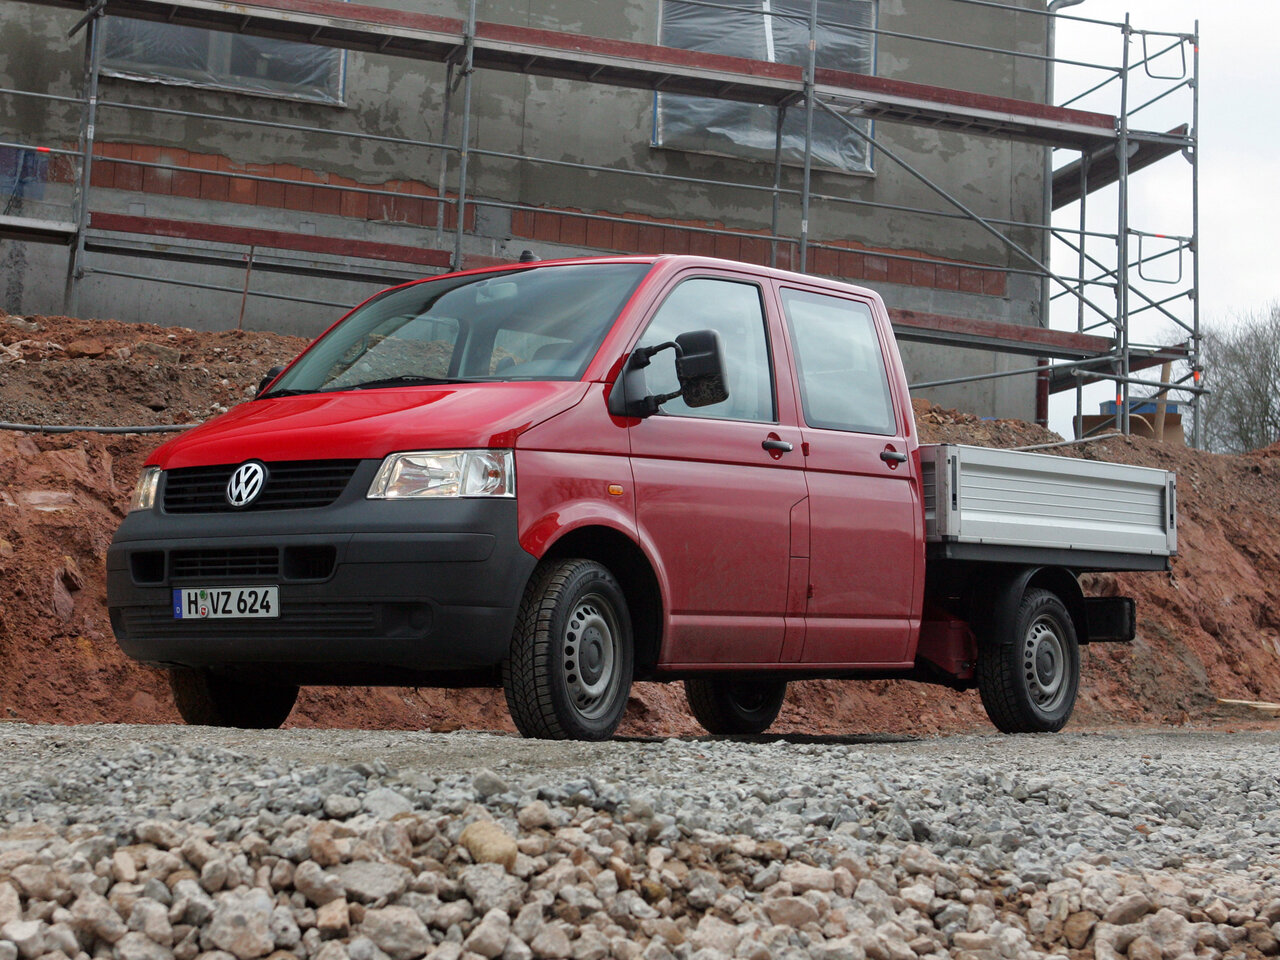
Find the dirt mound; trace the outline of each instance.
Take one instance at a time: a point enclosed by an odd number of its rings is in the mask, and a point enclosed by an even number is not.
[[[1214,698],[1280,701],[1280,448],[1240,457],[1216,456],[1131,438],[1061,449],[1067,455],[1163,467],[1179,473],[1180,553],[1170,574],[1119,574],[1088,578],[1093,593],[1134,595],[1139,604],[1139,639],[1129,646],[1099,645],[1084,653],[1084,680],[1075,725],[1202,721],[1222,716]],[[0,717],[42,722],[177,722],[164,675],[122,657],[112,637],[106,611],[103,565],[107,549],[145,456],[164,438],[155,436],[0,432]],[[304,340],[256,332],[200,333],[180,328],[50,317],[0,318],[0,421],[44,424],[135,425],[194,422],[219,412],[246,397],[269,367],[298,353]],[[929,733],[990,728],[976,695],[898,681],[852,682],[816,681],[793,684],[775,730],[814,733],[890,732]],[[290,718],[292,726],[340,726],[447,730],[468,727],[511,730],[500,691],[308,688]],[[1060,438],[1042,428],[1016,420],[986,420],[916,402],[921,439],[1009,447],[1052,442]],[[621,732],[626,735],[701,734],[690,715],[680,685],[639,684]]]

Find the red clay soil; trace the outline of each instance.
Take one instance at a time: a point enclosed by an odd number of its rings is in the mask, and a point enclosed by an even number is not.
[[[1061,451],[1068,455],[1170,468],[1179,474],[1180,552],[1170,573],[1099,575],[1086,578],[1094,594],[1122,593],[1138,599],[1139,637],[1133,644],[1086,647],[1081,695],[1072,725],[1228,723],[1255,725],[1263,715],[1220,707],[1216,698],[1280,701],[1280,446],[1245,456],[1218,456],[1139,439],[1116,439]],[[0,718],[40,722],[179,722],[163,673],[125,659],[113,640],[105,608],[104,556],[141,466],[163,435],[27,434],[0,428]],[[0,421],[49,424],[114,425],[185,423],[207,418],[243,399],[268,367],[299,352],[304,340],[254,332],[205,333],[118,322],[0,315]],[[775,731],[807,734],[932,733],[990,729],[977,696],[904,681],[793,683]],[[306,688],[288,722],[289,726],[451,730],[459,727],[512,730],[500,691],[391,688]],[[989,421],[916,402],[921,439],[1014,447],[1057,440],[1056,434],[1018,420]],[[637,736],[695,735],[702,732],[689,714],[680,685],[638,684],[620,733]]]

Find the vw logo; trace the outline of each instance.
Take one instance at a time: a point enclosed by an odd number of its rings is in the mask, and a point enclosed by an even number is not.
[[[233,508],[242,508],[251,504],[262,492],[268,475],[266,466],[258,461],[249,461],[238,467],[233,473],[227,485],[225,494],[228,502]]]

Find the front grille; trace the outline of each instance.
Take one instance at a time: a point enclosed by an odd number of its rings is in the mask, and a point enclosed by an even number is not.
[[[233,636],[240,638],[260,637],[265,640],[292,639],[320,640],[378,636],[378,606],[371,603],[336,603],[292,600],[282,603],[280,617],[267,619],[175,620],[169,607],[133,607],[120,610],[125,635],[131,638],[209,637]]]
[[[277,577],[280,569],[278,548],[235,548],[175,550],[170,553],[170,579],[194,579],[207,580],[249,577]]]
[[[228,482],[238,464],[173,469],[167,472],[164,487],[163,507],[166,513],[199,513],[312,508],[327,506],[336,500],[346,488],[360,461],[356,460],[316,460],[267,463],[268,479],[262,492],[252,504],[243,508],[232,508],[225,497]]]

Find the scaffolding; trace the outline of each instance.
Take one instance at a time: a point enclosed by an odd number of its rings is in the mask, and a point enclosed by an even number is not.
[[[0,237],[59,243],[69,246],[66,295],[70,313],[83,280],[95,274],[333,306],[345,305],[314,295],[252,289],[254,271],[386,285],[422,274],[484,263],[464,247],[478,210],[572,217],[587,224],[586,249],[592,224],[637,223],[624,215],[554,210],[476,192],[471,165],[477,161],[530,163],[603,175],[740,190],[772,198],[772,220],[764,232],[668,222],[663,230],[754,243],[771,264],[836,275],[848,247],[812,231],[811,204],[861,207],[973,224],[1003,247],[1014,264],[964,264],[969,269],[1037,277],[1044,291],[1041,327],[896,309],[890,312],[899,338],[1035,358],[1026,368],[911,384],[913,390],[1008,376],[1034,376],[1044,408],[1051,393],[1073,390],[1080,424],[1085,383],[1107,381],[1116,385],[1115,427],[1131,431],[1131,396],[1186,395],[1194,412],[1201,394],[1198,240],[1198,34],[1139,30],[1130,24],[1069,15],[989,0],[948,0],[1001,15],[1043,18],[1047,38],[1058,21],[1070,21],[1113,33],[1119,40],[1119,62],[1112,65],[1055,57],[1048,39],[1043,53],[867,28],[873,34],[1001,56],[1044,68],[1046,90],[1059,66],[1102,77],[1060,104],[1042,103],[818,67],[812,55],[806,64],[791,65],[479,21],[476,1],[457,19],[328,0],[24,0],[83,13],[70,34],[84,44],[84,78],[79,97],[1,88],[0,95],[79,107],[79,142],[59,145],[0,142],[0,147],[45,158],[63,191],[19,215],[0,214]],[[430,157],[439,179],[433,192],[414,196],[435,213],[427,244],[366,241],[93,210],[96,164],[121,163],[97,141],[112,116],[150,114],[396,145]],[[107,14],[433,62],[446,66],[440,139],[414,139],[242,116],[228,117],[101,96],[103,18]],[[478,148],[471,143],[476,71],[493,71],[766,105],[779,115],[771,182],[724,181]],[[1079,208],[1076,225],[1020,221],[985,217],[921,171],[863,119],[1039,145],[1070,160],[1054,166],[1047,178],[1046,209]],[[940,205],[924,208],[816,192],[813,185],[812,135],[806,135],[801,185],[783,186],[782,117],[789,110],[828,115],[927,188]],[[1179,152],[1191,165],[1190,230],[1182,234],[1134,226],[1130,176]],[[133,158],[128,166],[171,176],[222,177],[287,189],[304,187],[389,205],[405,201],[400,187],[318,183],[305,178]],[[206,264],[244,269],[243,288],[108,266],[106,256]],[[1146,110],[1189,97],[1190,119],[1170,129],[1143,129]],[[1088,198],[1114,185],[1114,223],[1098,228]],[[1135,335],[1151,316],[1182,332],[1173,346]],[[940,256],[879,252],[884,259],[954,270],[957,262]],[[800,205],[799,231],[782,231],[781,201]],[[806,25],[812,39],[820,26],[817,0],[811,0]],[[1160,382],[1137,376],[1158,368]],[[1104,112],[1084,108],[1107,98]],[[1187,368],[1169,377],[1172,362]]]

